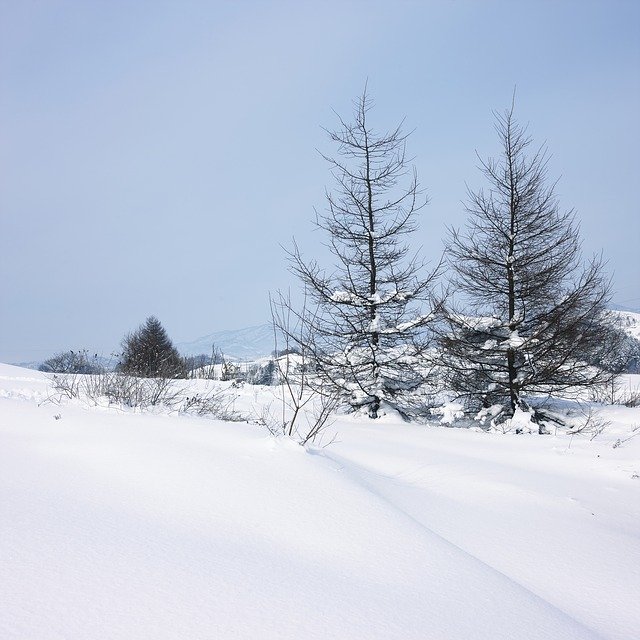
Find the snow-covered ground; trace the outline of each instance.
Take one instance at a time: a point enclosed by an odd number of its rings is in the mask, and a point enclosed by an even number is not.
[[[612,424],[591,442],[589,436],[501,434],[342,416],[333,425],[337,440],[327,448],[303,448],[284,438],[273,438],[258,426],[162,413],[147,413],[43,402],[50,393],[48,378],[37,372],[0,364],[0,638],[25,640],[240,639],[527,639],[638,638],[640,622],[640,435],[625,441],[640,422],[640,408],[606,407],[602,416]],[[239,390],[238,408],[246,410],[273,402],[272,389],[245,387]]]

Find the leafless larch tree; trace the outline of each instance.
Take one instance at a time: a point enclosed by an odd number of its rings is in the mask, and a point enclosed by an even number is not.
[[[448,308],[448,331],[442,342],[450,386],[466,399],[470,409],[493,408],[493,419],[501,420],[512,416],[518,407],[529,412],[532,394],[570,393],[585,387],[604,383],[611,374],[590,363],[598,362],[603,349],[612,349],[603,339],[602,327],[607,321],[605,309],[609,294],[609,285],[600,260],[595,258],[585,265],[581,258],[579,232],[574,213],[561,211],[552,185],[547,182],[548,157],[545,146],[531,150],[532,139],[514,119],[512,106],[506,113],[496,115],[496,128],[502,152],[498,159],[480,160],[480,168],[489,185],[488,191],[470,191],[467,207],[468,220],[464,231],[451,230],[448,248],[448,261],[452,275],[452,288],[465,308],[465,313]],[[534,413],[534,419],[546,417],[539,407]]]
[[[417,229],[417,213],[427,203],[405,148],[406,138],[400,126],[382,135],[374,131],[368,120],[372,104],[365,90],[356,102],[353,123],[340,120],[340,128],[327,132],[337,147],[336,157],[324,156],[331,168],[337,187],[326,195],[327,205],[325,212],[316,216],[316,224],[325,234],[327,245],[334,258],[333,270],[325,270],[315,261],[306,261],[295,243],[290,255],[292,270],[304,284],[306,304],[305,312],[296,311],[299,330],[289,337],[309,352],[319,378],[332,389],[337,389],[353,408],[366,408],[371,418],[378,418],[383,402],[409,415],[413,403],[410,399],[425,381],[430,369],[424,358],[430,339],[429,325],[433,322],[437,305],[432,292],[438,269],[426,272],[424,263],[410,252],[405,238]]]

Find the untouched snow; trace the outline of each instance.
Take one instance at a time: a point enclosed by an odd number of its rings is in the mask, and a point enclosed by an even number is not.
[[[305,449],[284,438],[275,439],[256,426],[171,415],[42,403],[49,393],[46,375],[0,364],[0,637],[4,639],[314,639],[538,639],[637,638],[640,621],[640,436],[615,447],[640,421],[640,409],[605,408],[611,427],[591,442],[584,436],[521,436],[402,424],[389,417],[378,421],[343,416],[333,425],[339,439],[329,447]],[[270,390],[243,387],[238,403],[242,409],[274,400]]]

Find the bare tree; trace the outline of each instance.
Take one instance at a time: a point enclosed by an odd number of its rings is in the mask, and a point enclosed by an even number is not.
[[[501,145],[501,156],[497,159],[480,160],[480,168],[489,184],[488,191],[469,191],[467,226],[463,231],[451,230],[447,258],[452,272],[452,285],[471,315],[463,314],[451,308],[448,312],[449,333],[442,339],[450,385],[475,408],[493,406],[505,418],[513,416],[517,408],[531,410],[525,397],[535,393],[554,394],[605,383],[612,373],[592,365],[603,357],[602,327],[607,324],[606,309],[610,286],[599,258],[593,258],[586,266],[581,259],[579,232],[573,211],[562,212],[547,176],[548,155],[545,146],[530,151],[532,140],[513,117],[513,106],[503,114],[496,114],[496,129]]]
[[[371,418],[378,418],[381,403],[385,402],[402,411],[410,405],[404,401],[423,384],[429,371],[422,360],[430,340],[429,324],[434,320],[436,303],[431,290],[438,268],[425,274],[423,262],[410,254],[405,238],[417,229],[417,213],[427,203],[405,149],[406,137],[399,126],[386,133],[376,133],[367,119],[373,103],[365,89],[357,100],[352,124],[340,119],[340,128],[327,134],[337,146],[337,157],[323,156],[330,166],[337,189],[326,194],[327,206],[325,213],[316,215],[316,224],[327,236],[326,243],[335,260],[333,271],[325,271],[317,262],[305,260],[296,244],[290,252],[292,270],[302,281],[309,306],[304,314],[298,312],[302,332],[289,337],[294,344],[309,351],[318,375],[334,389],[338,389],[354,408],[366,407]]]
[[[280,406],[280,414],[277,418],[267,406],[259,420],[275,435],[285,435],[296,438],[301,445],[320,440],[325,430],[332,424],[330,420],[332,413],[338,408],[339,396],[335,388],[326,386],[318,375],[312,359],[308,341],[304,339],[304,319],[309,317],[306,311],[306,298],[300,313],[293,312],[290,296],[280,293],[277,299],[270,298],[270,304],[274,337],[274,364],[276,368],[279,387],[277,394]]]

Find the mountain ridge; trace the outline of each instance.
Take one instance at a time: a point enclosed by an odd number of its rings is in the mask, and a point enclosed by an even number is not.
[[[230,329],[218,331],[199,337],[194,340],[181,342],[176,344],[177,349],[183,354],[189,356],[203,354],[210,355],[214,347],[230,358],[239,360],[252,359],[268,356],[274,349],[274,339],[273,326],[270,322],[239,329]]]

